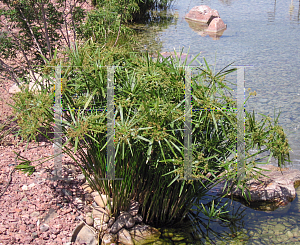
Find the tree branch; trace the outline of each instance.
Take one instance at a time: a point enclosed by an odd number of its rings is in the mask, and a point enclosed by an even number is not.
[[[45,12],[44,5],[44,3],[41,3],[41,7],[43,20],[44,24],[45,34],[46,41],[49,53],[50,60],[51,58],[52,60],[52,55],[50,41],[48,33],[48,31]]]
[[[45,55],[44,55],[38,42],[37,43],[37,39],[36,39],[34,34],[32,30],[30,25],[24,15],[22,11],[20,9],[20,13],[22,14],[23,19],[28,27],[30,31],[31,35],[34,40],[35,43],[37,47],[37,49],[40,53],[42,55],[45,57]],[[46,64],[46,63],[44,60],[45,64]]]

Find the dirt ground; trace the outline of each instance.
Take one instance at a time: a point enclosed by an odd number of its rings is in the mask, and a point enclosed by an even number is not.
[[[34,173],[30,176],[18,170],[14,172],[14,166],[20,164],[20,159],[17,154],[29,160],[38,160],[53,155],[53,144],[45,139],[40,142],[30,142],[27,148],[25,143],[20,143],[19,139],[15,140],[12,135],[8,135],[0,144],[0,245],[13,244],[37,244],[41,245],[45,244],[71,244],[70,240],[74,229],[84,218],[86,212],[90,211],[90,203],[86,198],[81,186],[85,181],[80,170],[68,156],[64,155],[62,163],[63,169],[63,178],[69,178],[69,181],[61,180],[53,180],[54,160],[48,160],[39,165]],[[12,108],[8,104],[13,104],[12,95],[8,93],[9,88],[13,85],[12,81],[2,79],[0,82],[0,124],[9,118],[13,116]],[[38,161],[33,164],[36,165],[43,161]]]

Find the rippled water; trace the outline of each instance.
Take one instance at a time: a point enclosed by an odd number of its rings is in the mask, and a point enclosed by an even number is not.
[[[177,0],[172,9],[178,13],[178,21],[158,34],[163,44],[162,51],[172,51],[175,47],[177,51],[184,47],[184,52],[189,51],[193,56],[202,51],[202,56],[207,59],[209,64],[214,64],[216,60],[217,67],[221,67],[235,61],[234,65],[250,65],[253,67],[245,68],[245,87],[257,92],[257,96],[250,99],[246,109],[251,110],[255,108],[255,112],[273,115],[275,109],[282,112],[279,121],[284,128],[292,148],[291,159],[295,168],[300,169],[300,140],[298,136],[300,128],[300,7],[299,0],[263,1],[244,0],[228,1],[195,1]],[[219,39],[215,40],[208,36],[201,36],[190,28],[184,17],[193,6],[207,5],[218,11],[222,19],[227,25],[227,29]]]
[[[220,68],[234,61],[236,65],[248,65],[252,67],[245,68],[245,88],[251,88],[251,91],[257,91],[257,96],[250,99],[247,105],[248,111],[253,109],[258,113],[269,114],[272,118],[275,109],[282,112],[278,123],[283,126],[288,138],[293,152],[291,152],[292,168],[300,169],[300,140],[298,136],[300,132],[300,26],[300,0],[272,0],[268,1],[238,0],[209,1],[183,0],[177,0],[172,9],[179,15],[177,20],[165,30],[158,32],[162,45],[162,51],[171,51],[175,48],[178,52],[184,46],[184,51],[194,55],[202,52],[201,56],[206,58],[209,64],[216,64]],[[300,244],[300,200],[297,196],[294,201],[287,206],[271,212],[255,211],[237,202],[233,202],[231,211],[240,207],[244,212],[244,218],[229,225],[221,222],[216,222],[211,226],[214,230],[227,232],[227,241],[220,238],[216,244]],[[227,25],[227,29],[219,39],[215,40],[209,36],[202,36],[190,28],[184,17],[191,8],[200,5],[207,5],[217,10],[223,20]],[[230,80],[236,81],[236,77],[231,75]],[[300,194],[299,187],[296,192]]]

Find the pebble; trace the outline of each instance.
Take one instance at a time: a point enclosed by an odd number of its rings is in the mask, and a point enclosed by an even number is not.
[[[92,216],[92,213],[88,212],[90,213],[86,213],[86,221],[87,225],[92,226],[93,226],[94,220]]]
[[[77,175],[76,179],[77,177],[77,180],[81,181],[86,179],[85,178],[84,174],[81,174]]]
[[[37,238],[38,236],[37,232],[33,232],[32,235],[33,239]]]
[[[49,225],[45,224],[42,224],[40,227],[40,231],[43,232],[45,232],[49,230]]]

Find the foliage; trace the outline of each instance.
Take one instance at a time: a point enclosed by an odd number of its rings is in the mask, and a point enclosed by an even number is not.
[[[253,114],[246,113],[246,154],[254,147],[260,148],[258,152],[251,155],[247,154],[244,168],[238,169],[238,164],[233,156],[236,150],[237,119],[235,111],[229,109],[236,107],[230,88],[226,86],[225,76],[234,71],[229,65],[215,74],[204,58],[204,65],[200,64],[200,73],[192,75],[192,108],[199,108],[192,113],[193,157],[191,164],[192,176],[197,182],[186,178],[184,165],[185,81],[185,71],[183,66],[188,66],[187,59],[183,61],[172,57],[163,58],[158,52],[156,62],[146,53],[142,54],[134,52],[124,45],[116,47],[119,35],[123,36],[121,24],[134,18],[136,13],[141,13],[139,1],[122,1],[116,4],[99,1],[97,5],[97,9],[88,16],[88,21],[82,25],[73,26],[75,31],[83,33],[82,27],[91,25],[92,31],[83,35],[97,35],[82,46],[67,49],[64,58],[58,58],[47,41],[39,51],[45,66],[41,72],[49,79],[55,75],[48,65],[54,66],[60,64],[68,66],[62,70],[62,107],[68,109],[63,114],[63,134],[66,139],[63,149],[78,163],[91,186],[96,190],[109,196],[113,201],[113,205],[109,207],[113,216],[127,209],[131,199],[138,200],[142,205],[141,211],[145,222],[159,226],[181,221],[190,214],[193,205],[204,197],[209,189],[221,179],[225,179],[228,186],[236,183],[244,192],[246,181],[251,177],[257,177],[259,172],[255,167],[255,161],[247,162],[247,160],[264,151],[264,145],[279,161],[279,166],[289,158],[289,146],[282,129],[277,123],[277,118],[273,124],[267,116],[261,123],[257,123]],[[29,140],[34,138],[40,127],[46,127],[48,132],[53,124],[53,113],[50,108],[53,104],[53,91],[49,86],[41,92],[35,93],[26,89],[14,97],[16,118],[20,127],[18,135]],[[107,91],[107,71],[105,66],[115,66],[114,87],[115,112],[114,116],[115,176],[123,180],[106,180],[108,170],[106,153],[107,143],[107,115],[106,111]],[[16,19],[24,30],[29,30],[31,38],[43,35],[39,31],[42,25],[33,30],[37,32],[32,36],[27,19]],[[31,173],[34,169],[30,161],[24,160],[18,168]],[[27,2],[19,1],[15,8],[30,14],[28,7]],[[212,218],[219,214],[212,209],[208,209],[199,206],[200,210]],[[78,154],[80,161],[75,160],[74,154]],[[107,38],[106,33],[111,33],[113,38]],[[99,20],[103,21],[96,25],[91,24]],[[52,36],[56,39],[55,32],[49,32]],[[150,6],[154,1],[145,1]],[[43,2],[37,2],[38,6],[43,6]],[[98,36],[102,43],[96,43]],[[25,46],[33,41],[28,39]],[[30,0],[28,4],[35,4]],[[112,41],[111,45],[105,44]]]
[[[44,64],[44,57],[52,60],[55,47],[60,47],[64,42],[69,46],[71,45],[69,31],[73,30],[73,35],[76,41],[76,35],[75,31],[77,26],[83,21],[85,14],[84,10],[77,5],[86,2],[86,0],[76,0],[75,2],[67,0],[62,0],[56,1],[54,5],[50,0],[0,0],[5,5],[0,11],[0,15],[6,20],[0,26],[4,30],[1,36],[0,54],[0,62],[1,66],[0,71],[5,71],[12,80],[19,84],[17,77],[23,76],[28,69],[35,70],[34,66]],[[7,65],[7,59],[14,61],[13,65]],[[71,15],[71,23],[66,19],[69,14]],[[66,12],[66,5],[70,6],[70,11]],[[20,66],[20,57],[21,57],[23,62]],[[66,30],[66,37],[62,30]]]

